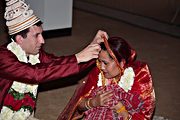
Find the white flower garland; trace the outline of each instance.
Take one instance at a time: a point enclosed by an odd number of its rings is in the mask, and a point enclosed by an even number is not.
[[[97,86],[100,87],[98,86],[102,86],[102,77],[101,73],[99,73],[98,78]]]
[[[134,80],[135,74],[132,67],[129,67],[124,70],[124,74],[122,75],[120,80],[118,84],[121,88],[122,88],[127,92],[132,89],[133,83],[134,85]],[[102,86],[102,79],[101,72],[98,77],[98,81],[97,86]]]
[[[31,63],[33,65],[38,64],[36,63],[40,63],[39,56],[39,54],[35,55],[29,55],[29,60],[28,60],[25,52],[12,38],[12,42],[7,46],[8,50],[9,50],[14,53],[20,62]],[[3,106],[3,107],[0,114],[0,120],[27,120],[27,119],[31,114],[29,110],[21,108],[20,110],[16,111],[14,111],[9,108],[5,106]],[[16,92],[23,93],[32,93],[35,98],[36,98],[38,85],[34,85],[22,83],[20,82],[14,81],[11,87],[12,90],[13,88]]]
[[[14,53],[20,62],[31,63],[33,65],[38,64],[36,63],[40,63],[39,56],[39,54],[35,55],[29,55],[29,59],[28,61],[25,51],[20,47],[21,46],[16,43],[16,41],[15,43],[13,39],[10,39],[13,41],[9,44],[8,44],[7,48],[9,48],[7,49]]]
[[[11,110],[11,109],[7,107],[3,107],[2,112],[1,110],[0,120],[27,120],[27,119],[30,115],[30,111],[28,110],[24,110],[22,107],[19,111],[15,111],[17,112]]]
[[[118,85],[122,88],[127,92],[130,90],[131,90],[132,86],[133,86],[135,74],[132,67],[129,67],[125,69],[124,73],[121,77],[120,81],[119,81]]]

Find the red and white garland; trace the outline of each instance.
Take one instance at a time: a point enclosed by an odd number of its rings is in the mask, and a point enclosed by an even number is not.
[[[118,84],[120,87],[124,89],[124,91],[129,92],[127,91],[131,90],[132,87],[134,83],[134,80],[135,74],[132,67],[129,67],[124,70],[124,74],[122,75]],[[98,77],[99,80],[98,81],[97,86],[102,86],[102,77],[101,72]],[[108,83],[106,80],[105,84],[107,85]]]
[[[0,115],[0,120],[27,120],[28,118],[32,113],[34,109],[36,100],[38,85],[34,85],[22,83],[20,82],[14,81],[4,101],[4,105],[2,108]],[[30,55],[28,60],[25,52],[13,39],[12,42],[6,47],[13,53],[14,53],[20,62],[30,63],[33,65],[40,63],[39,56],[39,54],[35,55]]]

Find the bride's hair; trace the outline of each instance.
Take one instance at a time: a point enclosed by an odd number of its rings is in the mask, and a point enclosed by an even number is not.
[[[135,61],[137,55],[135,50],[122,38],[120,37],[111,37],[108,39],[108,43],[110,48],[116,57],[119,63],[120,63],[123,58],[126,62],[126,64],[128,64]],[[107,50],[105,44],[104,46],[104,42],[103,41],[100,45],[102,50]],[[110,56],[112,59],[111,55]]]

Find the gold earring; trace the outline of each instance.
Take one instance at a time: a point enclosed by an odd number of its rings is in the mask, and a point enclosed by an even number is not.
[[[100,73],[102,77],[102,86],[105,87],[105,78],[102,70],[101,69],[101,65],[98,59],[96,61],[96,65],[97,67],[100,71]]]

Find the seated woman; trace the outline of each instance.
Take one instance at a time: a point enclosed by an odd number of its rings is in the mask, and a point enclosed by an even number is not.
[[[119,37],[112,37],[108,39],[108,42],[104,37],[104,42],[100,44],[102,49],[100,53],[97,61],[97,65],[88,75],[87,79],[80,84],[76,90],[73,97],[71,99],[68,104],[60,115],[58,120],[75,120],[79,119],[88,120],[150,120],[152,116],[155,106],[155,95],[152,81],[152,77],[147,64],[143,62],[136,61],[136,53],[125,40]]]

